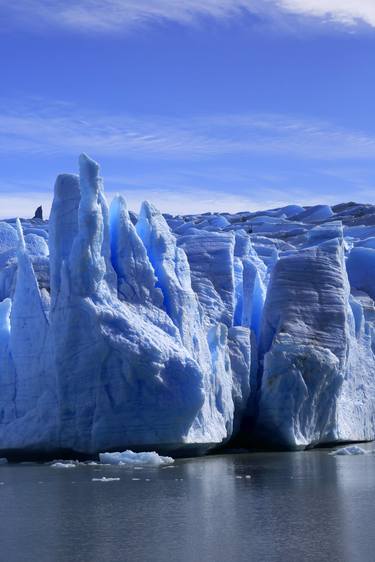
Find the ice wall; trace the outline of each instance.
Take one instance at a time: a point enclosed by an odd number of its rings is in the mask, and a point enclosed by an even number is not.
[[[155,206],[145,201],[138,215],[129,213],[124,197],[116,196],[108,208],[98,164],[85,155],[80,155],[78,175],[63,174],[57,177],[50,219],[10,220],[0,223],[0,449],[49,452],[69,450],[86,453],[131,447],[176,450],[190,447],[202,450],[228,442],[234,435],[243,445],[258,443],[293,449],[331,442],[374,439],[375,433],[375,286],[373,280],[375,238],[371,220],[375,208],[369,205],[345,204],[334,207],[322,205],[309,208],[296,205],[253,213],[174,216],[161,214]]]

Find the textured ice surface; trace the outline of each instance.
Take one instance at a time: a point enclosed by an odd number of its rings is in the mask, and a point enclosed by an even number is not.
[[[180,216],[163,215],[152,203],[144,202],[138,215],[128,210],[125,199],[118,195],[108,208],[98,164],[83,154],[79,160],[79,175],[63,174],[57,177],[50,220],[31,219],[0,221],[0,451],[72,451],[92,453],[130,448],[154,450],[206,449],[238,435],[244,444],[256,440],[294,449],[324,443],[370,440],[375,438],[375,206],[352,203],[306,207],[294,205],[264,211]]]
[[[100,453],[99,456],[101,464],[106,464],[126,466],[162,466],[174,463],[174,459],[168,456],[161,456],[155,452],[141,452],[137,453],[129,450],[123,452],[105,453]]]

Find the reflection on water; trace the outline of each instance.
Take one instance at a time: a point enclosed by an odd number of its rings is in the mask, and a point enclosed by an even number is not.
[[[80,467],[72,469],[54,469],[48,466],[7,465],[0,469],[0,519],[0,560],[6,562],[111,562],[124,561],[181,562],[210,561],[214,562],[271,561],[366,561],[375,559],[375,539],[373,535],[375,516],[375,455],[351,457],[331,457],[326,450],[292,453],[271,453],[219,456],[177,461],[173,468],[150,468],[139,470],[110,467]],[[120,477],[120,481],[94,483],[91,479],[101,477]]]

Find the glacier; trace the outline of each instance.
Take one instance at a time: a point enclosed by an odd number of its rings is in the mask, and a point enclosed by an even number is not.
[[[41,210],[31,219],[12,219],[0,221],[0,456],[8,457],[17,452],[51,455],[66,451],[88,455],[123,450],[194,453],[230,443],[300,449],[316,445],[375,440],[375,206],[349,202],[335,206],[321,205],[306,207],[295,205],[255,212],[166,215],[146,200],[137,214],[129,210],[124,196],[118,194],[108,206],[98,164],[83,153],[79,159],[79,174],[62,174],[57,177],[50,217],[44,221]]]

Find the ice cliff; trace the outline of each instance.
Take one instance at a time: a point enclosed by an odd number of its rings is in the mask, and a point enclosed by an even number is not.
[[[138,215],[129,212],[124,197],[117,196],[108,209],[98,165],[83,154],[79,161],[79,176],[66,174],[57,177],[50,219],[44,222],[40,211],[33,219],[0,221],[0,451],[46,451],[71,450],[89,454],[104,450],[132,448],[171,450],[212,447],[236,436],[244,445],[255,442],[294,449],[325,443],[375,439],[375,206],[351,203],[334,206],[301,207],[296,205],[253,213],[164,216],[150,203],[144,202]]]

